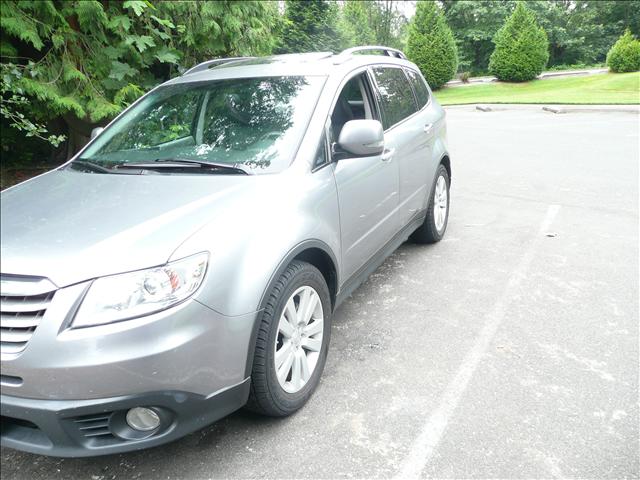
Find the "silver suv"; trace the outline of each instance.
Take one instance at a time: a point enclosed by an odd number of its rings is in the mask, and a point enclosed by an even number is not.
[[[1,196],[1,381],[2,445],[31,452],[60,456],[90,456],[138,449],[165,443],[198,429],[244,406],[268,415],[285,417],[303,406],[318,385],[328,351],[332,312],[407,238],[423,243],[439,242],[447,227],[451,168],[445,138],[444,113],[418,69],[397,50],[384,47],[358,47],[338,54],[324,53],[211,60],[150,91],[120,115],[69,162],[59,168],[4,191]]]

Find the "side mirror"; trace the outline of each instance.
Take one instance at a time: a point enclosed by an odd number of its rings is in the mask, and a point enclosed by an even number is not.
[[[95,127],[91,132],[91,134],[90,139],[92,140],[98,136],[104,129],[103,127]]]
[[[352,120],[345,123],[341,130],[338,141],[339,147],[345,151],[356,156],[372,156],[381,154],[384,149],[384,133],[382,125],[378,120]]]

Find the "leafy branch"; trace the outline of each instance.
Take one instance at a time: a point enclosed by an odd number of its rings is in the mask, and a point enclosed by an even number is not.
[[[0,113],[4,118],[8,120],[10,126],[20,131],[24,132],[26,137],[33,137],[38,138],[49,143],[56,148],[58,146],[67,139],[65,135],[46,135],[49,133],[46,127],[42,124],[28,118],[23,112],[29,103],[29,100],[25,97],[21,88],[15,85],[15,81],[21,77],[22,73],[16,65],[12,64],[2,64],[2,73],[0,79]]]

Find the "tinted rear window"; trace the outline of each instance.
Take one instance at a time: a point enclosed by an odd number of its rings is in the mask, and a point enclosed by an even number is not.
[[[383,117],[383,125],[385,129],[389,128],[417,111],[415,100],[409,83],[402,69],[390,67],[378,67],[373,69],[374,74],[380,95],[380,100]]]
[[[406,72],[410,82],[414,89],[417,99],[419,107],[420,108],[424,107],[429,101],[429,92],[424,80],[421,75],[416,72],[412,70],[407,69]]]

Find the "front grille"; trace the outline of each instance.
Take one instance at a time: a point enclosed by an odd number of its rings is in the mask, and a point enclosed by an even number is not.
[[[55,286],[45,279],[40,279],[2,276],[0,292],[0,353],[15,354],[22,352],[26,347],[28,342],[38,326],[55,293]]]

